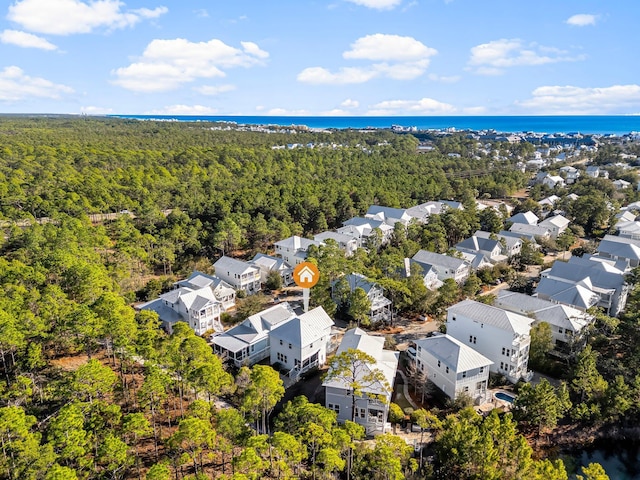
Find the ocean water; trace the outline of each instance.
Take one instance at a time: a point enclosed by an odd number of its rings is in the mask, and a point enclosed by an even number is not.
[[[189,122],[229,122],[248,125],[276,125],[281,126],[304,125],[310,128],[325,129],[338,129],[389,128],[393,125],[408,127],[415,127],[421,130],[433,129],[480,130],[494,130],[498,132],[569,133],[623,135],[632,132],[640,132],[640,116],[621,115],[617,116],[464,116],[387,116],[383,117],[357,116],[348,117],[342,116],[331,117],[327,116],[182,116],[160,115],[110,115],[114,117],[147,120],[178,121]]]

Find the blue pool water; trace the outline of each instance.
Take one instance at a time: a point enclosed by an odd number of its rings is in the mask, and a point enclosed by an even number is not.
[[[497,392],[496,394],[495,392],[495,397],[500,400],[510,402],[508,403],[512,403],[515,399],[515,397],[509,394],[502,392]]]

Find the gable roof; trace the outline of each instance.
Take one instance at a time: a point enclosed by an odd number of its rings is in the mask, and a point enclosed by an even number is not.
[[[570,221],[566,218],[561,215],[555,215],[555,216],[547,218],[538,224],[538,226],[546,227],[549,226],[553,226],[560,229],[565,227],[569,225]]]
[[[472,300],[465,300],[452,306],[447,309],[448,314],[454,315],[458,314],[481,322],[485,324],[494,326],[503,330],[515,333],[521,335],[528,335],[534,320],[519,314],[503,310],[499,308]]]
[[[285,270],[291,268],[282,258],[268,255],[261,253],[257,253],[251,261],[251,265],[252,264],[262,269],[273,271]]]
[[[307,251],[310,246],[313,245],[320,246],[321,243],[316,241],[297,236],[292,236],[274,243],[273,245],[284,249],[296,251],[300,250]]]
[[[293,344],[300,347],[304,347],[320,340],[327,334],[326,329],[331,327],[334,323],[326,313],[322,307],[318,307],[306,313],[278,325],[272,330],[270,335],[275,338],[281,339],[285,342]]]
[[[501,253],[503,247],[502,246],[499,240],[495,240],[488,237],[478,236],[475,235],[463,240],[454,246],[457,250],[459,248],[480,252],[493,252],[497,247]]]
[[[346,244],[351,243],[356,241],[352,236],[336,232],[330,231],[326,231],[315,235],[314,240],[318,242],[323,242],[324,240],[331,239],[335,241],[339,244],[341,243]]]
[[[574,284],[550,278],[542,277],[536,289],[536,294],[546,296],[557,302],[578,307],[585,310],[597,304],[599,300],[598,295],[592,290],[583,284]]]
[[[480,230],[477,230],[474,235],[477,237],[485,238],[489,238],[493,235],[495,235],[499,241],[503,239],[508,249],[511,249],[519,244],[522,244],[522,240],[519,236],[515,235],[511,232],[502,231],[497,234]]]
[[[550,232],[548,228],[542,225],[533,225],[521,223],[514,223],[510,228],[511,232],[525,235],[530,236],[530,235],[537,236],[546,236],[550,234]]]
[[[420,250],[411,258],[415,261],[431,265],[437,269],[439,267],[444,267],[455,271],[462,266],[468,266],[468,264],[465,260],[424,250]]]
[[[607,239],[603,239],[600,243],[597,249],[597,252],[632,260],[640,260],[640,247],[634,244],[614,241]]]
[[[249,271],[253,271],[255,273],[259,270],[257,267],[250,264],[246,262],[239,260],[227,256],[223,256],[215,262],[213,266],[216,270],[225,271],[231,272],[238,275],[243,274]]]
[[[371,368],[367,367],[362,369],[359,376],[363,377],[374,369],[379,369],[383,374],[389,386],[393,389],[394,381],[398,363],[399,353],[383,349],[384,343],[384,337],[370,336],[366,332],[359,328],[354,328],[345,333],[336,353],[338,355],[351,349],[359,350],[373,357],[377,361]],[[336,388],[349,389],[348,385],[338,380],[324,381],[323,386]],[[371,393],[388,394],[383,388],[381,384],[377,383],[366,390]]]
[[[507,290],[500,290],[494,304],[497,307],[502,308],[524,314],[532,314],[539,321],[543,321],[555,326],[570,330],[574,332],[579,332],[593,321],[593,317],[586,313],[570,306],[556,303],[550,301],[520,293]]]
[[[436,335],[421,339],[415,341],[416,345],[439,360],[455,372],[458,373],[492,365],[494,362],[490,360],[470,347],[451,336],[445,334],[443,335]]]
[[[528,211],[526,212],[521,212],[508,218],[507,221],[516,224],[521,224],[536,225],[540,219],[532,212]]]

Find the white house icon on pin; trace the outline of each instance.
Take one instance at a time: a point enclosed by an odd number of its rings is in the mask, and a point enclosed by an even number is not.
[[[298,277],[299,277],[301,283],[312,283],[314,278],[315,274],[309,267],[305,266],[299,273]]]
[[[304,262],[295,267],[293,274],[293,278],[295,282],[299,287],[306,288],[310,288],[317,284],[319,279],[320,273],[316,265],[312,263],[308,262]]]

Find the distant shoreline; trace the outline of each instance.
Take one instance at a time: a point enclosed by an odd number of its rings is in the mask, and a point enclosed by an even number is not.
[[[620,136],[640,131],[640,116],[624,115],[552,116],[384,116],[380,117],[366,116],[276,116],[186,115],[107,115],[111,118],[163,121],[194,122],[211,122],[258,126],[305,127],[312,130],[323,129],[328,130],[359,129],[390,129],[394,126],[403,128],[407,131],[492,131],[500,133],[542,133],[551,134],[558,133],[565,134],[578,133],[586,135],[613,135]]]

